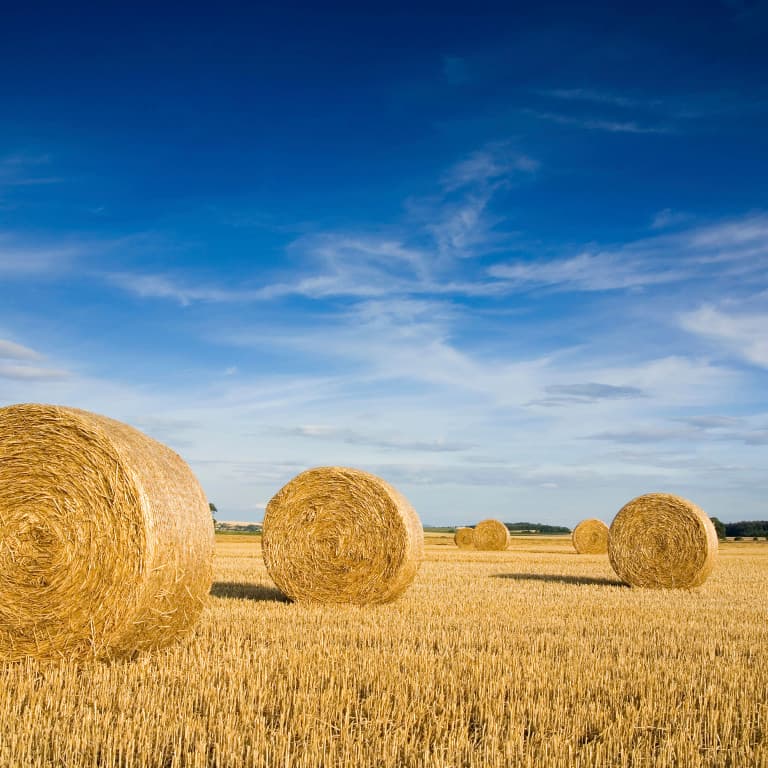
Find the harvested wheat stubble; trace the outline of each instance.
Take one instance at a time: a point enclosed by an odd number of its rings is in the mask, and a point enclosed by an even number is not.
[[[214,540],[212,522],[206,497],[186,463],[170,449],[129,426],[89,412],[60,406],[25,404],[0,408],[0,659],[42,658],[118,658],[167,645],[194,626],[211,587]]]
[[[470,549],[474,548],[474,530],[470,527],[460,527],[456,529],[454,537],[454,543],[461,549]]]
[[[601,520],[592,518],[581,521],[574,529],[572,533],[572,542],[575,549],[578,554],[603,554],[608,552],[608,545],[609,527]]]
[[[670,494],[652,493],[633,499],[620,510],[610,527],[609,540],[609,556],[612,567],[623,581],[634,586],[656,588],[688,588],[701,585],[711,573],[717,557],[718,543],[716,532],[711,520],[699,507],[687,500]]]
[[[401,595],[413,581],[423,556],[423,529],[418,516],[404,497],[384,480],[363,471],[341,467],[321,467],[304,471],[287,484],[268,502],[263,523],[262,553],[268,572],[278,588],[295,601],[365,604],[390,602]]]
[[[475,526],[473,534],[474,547],[479,550],[505,550],[509,544],[510,539],[507,527],[500,521],[493,519],[488,519],[482,521]]]

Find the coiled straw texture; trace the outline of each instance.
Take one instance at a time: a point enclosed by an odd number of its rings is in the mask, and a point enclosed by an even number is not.
[[[507,527],[500,521],[493,519],[488,519],[480,522],[475,526],[473,534],[474,547],[478,550],[505,550],[509,544],[510,539]]]
[[[80,410],[58,406],[27,404],[0,408],[0,660],[70,658],[118,658],[167,645],[195,625],[212,582],[213,534],[212,521],[205,495],[188,466],[173,451],[123,423]]]
[[[709,517],[691,501],[669,494],[653,493],[633,499],[620,510],[611,526],[609,536],[609,556],[611,564],[620,579],[633,586],[655,588],[691,588],[702,584],[712,571],[717,557],[718,543],[715,529]]]
[[[454,543],[461,549],[474,549],[474,530],[470,527],[460,527],[456,529],[454,537]]]
[[[581,521],[574,529],[572,533],[572,542],[575,549],[578,554],[603,554],[608,552],[608,545],[609,527],[601,520],[592,518]]]
[[[401,595],[413,581],[423,557],[423,529],[418,516],[404,497],[384,480],[363,471],[341,467],[321,467],[305,471],[286,484],[268,503],[264,517],[262,548],[265,565],[276,586],[295,601],[364,604],[389,602]]]

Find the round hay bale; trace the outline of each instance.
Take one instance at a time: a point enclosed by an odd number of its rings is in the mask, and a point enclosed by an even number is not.
[[[653,493],[634,498],[620,510],[610,527],[609,540],[609,556],[612,567],[621,580],[633,586],[655,588],[688,588],[701,585],[712,571],[718,551],[718,542],[715,529],[709,517],[691,501],[669,494]]]
[[[572,542],[575,549],[578,554],[603,554],[608,552],[608,543],[609,527],[601,520],[592,518],[581,521],[574,529],[572,533]]]
[[[0,408],[0,660],[26,658],[118,658],[167,645],[195,625],[210,589],[214,539],[211,515],[205,495],[188,466],[175,452],[123,423],[77,409],[49,405],[27,404]]]
[[[321,467],[305,471],[291,480],[268,502],[263,523],[262,553],[266,567],[277,587],[294,600],[312,602],[365,604],[390,602],[401,595],[413,581],[423,556],[424,539],[422,526],[418,516],[404,497],[384,480],[363,471],[341,467]]]
[[[510,539],[507,527],[500,521],[493,519],[488,519],[482,521],[475,526],[473,534],[474,545],[477,550],[505,550],[509,544]]]
[[[460,527],[456,529],[454,537],[454,543],[461,549],[474,549],[474,530],[470,527]]]

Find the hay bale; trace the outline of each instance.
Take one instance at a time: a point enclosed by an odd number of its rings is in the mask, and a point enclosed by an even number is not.
[[[609,556],[611,564],[621,580],[634,586],[656,588],[688,588],[701,585],[709,575],[716,561],[718,542],[715,529],[709,517],[691,501],[669,494],[653,493],[634,498],[620,510],[610,527],[609,538]]]
[[[572,542],[575,549],[578,554],[603,554],[608,552],[608,543],[609,527],[601,520],[592,518],[581,521],[574,529],[572,533]]]
[[[206,497],[188,466],[173,451],[125,424],[81,410],[47,405],[27,404],[0,408],[0,659],[45,658],[116,658],[167,645],[192,627],[198,618],[212,582],[213,525]]]
[[[268,503],[264,517],[262,547],[264,562],[273,581],[290,598],[299,601],[364,604],[389,602],[401,595],[413,581],[423,556],[424,537],[420,520],[406,499],[384,480],[363,471],[341,467],[320,467],[303,472],[286,484]]]
[[[474,549],[474,530],[470,527],[460,527],[456,529],[454,537],[454,543],[461,549]]]
[[[488,519],[482,521],[475,526],[473,535],[474,545],[477,550],[505,550],[509,544],[510,539],[507,527],[500,521],[493,519]]]

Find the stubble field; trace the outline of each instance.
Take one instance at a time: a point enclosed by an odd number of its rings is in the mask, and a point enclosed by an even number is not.
[[[567,537],[514,538],[507,552],[460,552],[448,536],[427,536],[427,557],[410,591],[387,607],[305,606],[284,602],[269,581],[255,536],[219,536],[212,599],[193,635],[169,650],[132,661],[108,664],[0,664],[0,766],[118,767],[357,766],[768,766],[768,543],[724,543],[716,570],[704,586],[693,591],[659,592],[627,588],[616,581],[606,556],[576,556]]]

